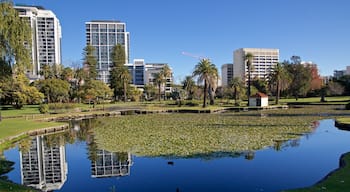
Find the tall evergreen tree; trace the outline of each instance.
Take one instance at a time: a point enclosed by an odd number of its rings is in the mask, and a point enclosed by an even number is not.
[[[97,63],[97,60],[94,53],[95,52],[95,48],[91,45],[87,45],[84,49],[83,55],[84,57],[84,66],[87,70],[88,74],[87,72],[86,80],[95,80],[97,77],[97,71],[96,67]]]
[[[124,47],[120,44],[118,44],[113,47],[111,55],[112,61],[112,68],[110,74],[110,87],[113,89],[115,98],[119,96],[124,95],[124,101],[126,101],[126,96],[127,88],[126,84],[128,84],[131,79],[131,75],[129,74],[128,76],[129,71],[125,65],[125,57],[126,59]]]

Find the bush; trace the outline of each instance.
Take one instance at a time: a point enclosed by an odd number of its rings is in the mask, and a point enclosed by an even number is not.
[[[47,104],[41,104],[39,107],[39,112],[42,114],[48,113],[49,111],[49,105]]]

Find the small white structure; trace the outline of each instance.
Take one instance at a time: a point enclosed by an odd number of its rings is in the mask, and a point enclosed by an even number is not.
[[[268,96],[263,93],[259,92],[254,95],[250,97],[249,102],[249,106],[255,106],[264,107],[268,106]]]

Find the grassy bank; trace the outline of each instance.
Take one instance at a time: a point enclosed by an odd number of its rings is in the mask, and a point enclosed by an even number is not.
[[[326,191],[339,192],[343,192],[347,190],[345,189],[350,189],[350,153],[347,153],[342,156],[340,160],[340,168],[331,173],[323,180],[311,187],[310,187],[299,189],[289,190],[285,192],[315,192]]]

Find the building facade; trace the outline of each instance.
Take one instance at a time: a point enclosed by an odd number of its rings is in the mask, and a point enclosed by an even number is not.
[[[112,60],[111,55],[112,50],[115,45],[120,44],[124,47],[125,51],[125,64],[129,64],[129,32],[126,31],[126,24],[119,21],[96,20],[94,21],[86,22],[86,45],[92,45],[95,49],[95,56],[97,60],[97,67],[98,75],[97,79],[107,83],[109,82],[109,77],[112,64]]]
[[[145,63],[144,59],[134,59],[132,64],[128,64],[124,65],[127,66],[129,70],[130,74],[132,78],[132,79],[131,83],[137,87],[142,89],[145,83],[144,72],[145,74]]]
[[[61,64],[61,41],[62,35],[61,30],[61,26],[59,21],[55,14],[50,10],[46,10],[42,7],[38,6],[28,6],[23,5],[19,6],[13,6],[18,12],[20,17],[28,21],[32,30],[31,54],[32,64],[32,68],[28,70],[28,75],[30,79],[36,79],[40,77],[40,70],[43,65],[56,65]]]
[[[233,78],[233,64],[224,64],[223,66],[222,64],[221,71],[221,75],[222,87],[226,87],[229,86]]]
[[[261,78],[259,79],[265,78],[271,73],[279,61],[279,49],[275,49],[253,48],[242,48],[234,51],[234,56],[233,61],[234,59],[233,77],[239,77],[243,79],[241,80],[247,81],[248,79],[247,75],[248,73],[248,69],[245,60],[245,55],[250,52],[253,56],[252,69],[251,74],[251,78]]]

